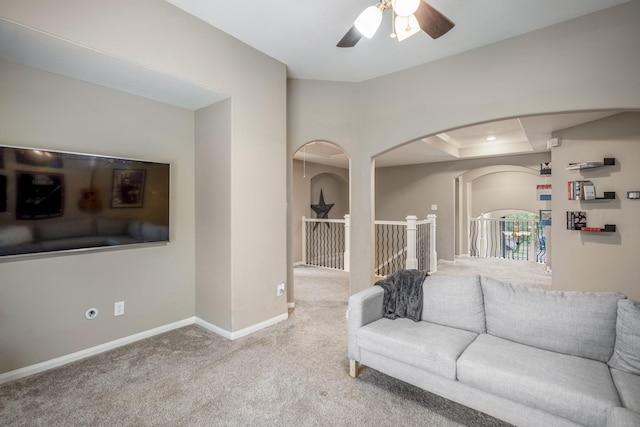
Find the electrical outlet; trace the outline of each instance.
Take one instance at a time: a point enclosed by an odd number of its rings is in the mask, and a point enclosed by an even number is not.
[[[119,301],[121,302],[116,302],[114,305],[114,316],[119,316],[124,314],[124,301]]]
[[[85,315],[86,319],[91,320],[97,317],[97,316],[99,312],[97,308],[89,308],[85,313]]]
[[[285,291],[285,283],[281,283],[277,285],[277,296],[281,296],[284,295]]]

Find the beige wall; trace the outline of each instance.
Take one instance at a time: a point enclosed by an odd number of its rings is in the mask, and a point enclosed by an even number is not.
[[[153,0],[120,0],[22,1],[0,0],[0,17],[81,46],[230,96],[230,111],[207,112],[215,116],[222,114],[228,122],[228,137],[222,141],[221,154],[230,160],[223,182],[214,183],[228,190],[194,183],[202,171],[196,168],[195,156],[217,156],[218,150],[209,151],[200,144],[194,146],[194,113],[166,106],[147,108],[147,101],[101,102],[105,94],[93,98],[79,89],[66,93],[64,99],[54,83],[45,81],[36,88],[37,81],[22,75],[14,84],[1,87],[16,99],[14,104],[0,103],[4,117],[8,109],[22,116],[11,142],[74,151],[94,151],[91,145],[95,140],[104,154],[157,159],[174,163],[173,221],[180,223],[168,247],[42,259],[1,265],[4,277],[13,277],[11,282],[2,281],[3,304],[10,304],[20,320],[3,331],[2,347],[18,340],[27,347],[3,359],[2,372],[200,314],[221,324],[217,326],[231,333],[287,317],[286,298],[276,296],[276,284],[287,281],[286,236],[286,66],[165,2]],[[196,249],[194,228],[196,199],[212,201],[226,190],[229,214],[222,220],[233,239],[213,237],[213,245],[199,248],[198,259],[211,260],[221,253],[228,253],[228,260],[195,266]],[[108,314],[116,301],[126,300],[127,314],[116,319],[102,316],[91,324],[82,318],[86,307],[100,304]],[[49,319],[27,315],[34,307],[39,314],[55,312],[64,327],[53,323],[54,331],[42,325]],[[33,307],[33,297],[44,288],[46,294],[56,292],[57,307],[49,307],[44,299]],[[51,103],[31,103],[23,92],[36,92]],[[37,272],[49,270],[61,274],[52,280],[40,280]],[[56,111],[79,111],[64,120],[55,121]],[[198,294],[204,297],[195,309],[196,277],[209,282],[198,283]],[[220,219],[199,215],[199,226]],[[111,294],[111,289],[126,289],[137,294]],[[268,225],[255,233],[255,220]],[[87,138],[98,130],[106,130],[96,139]],[[99,328],[100,321],[120,326]],[[29,115],[43,118],[38,122],[25,120]],[[131,124],[125,120],[143,116],[143,120]],[[33,339],[48,334],[45,340]],[[215,311],[221,318],[209,316]]]
[[[318,215],[311,208],[312,204],[318,204],[322,193],[324,200],[326,204],[334,204],[328,213],[328,219],[343,219],[345,214],[348,214],[348,202],[349,198],[348,189],[348,180],[344,179],[338,175],[326,172],[315,176],[311,180],[311,187],[309,203],[309,213],[306,217],[314,218]]]
[[[640,201],[626,199],[626,191],[640,190],[640,113],[626,113],[555,133],[554,137],[561,137],[561,146],[552,149],[553,169],[553,211],[552,215],[553,251],[552,255],[553,271],[553,287],[558,289],[600,291],[607,290],[623,292],[631,298],[640,301],[640,288],[637,276],[638,255],[640,251],[640,228],[637,223],[640,216]],[[567,200],[567,181],[592,180],[600,197],[604,191],[616,191],[616,199],[590,202]],[[588,226],[601,227],[606,223],[617,225],[616,233],[588,233],[566,229],[565,220],[567,211],[586,211]],[[570,162],[601,161],[605,157],[616,157],[616,166],[584,171],[567,171],[566,167]]]
[[[536,114],[590,110],[640,108],[640,57],[636,54],[640,35],[640,2],[630,2],[623,5],[516,37],[435,62],[361,83],[345,84],[311,81],[294,81],[289,83],[288,151],[290,158],[297,149],[307,142],[317,139],[325,139],[339,144],[351,157],[351,216],[352,222],[351,293],[366,288],[372,283],[372,225],[375,202],[372,183],[372,160],[376,155],[403,143],[451,129],[493,120]],[[453,225],[444,226],[453,231]]]
[[[232,299],[231,254],[230,250],[232,238],[231,233],[231,187],[225,184],[231,181],[231,100],[228,99],[197,111],[195,115],[195,138],[196,150],[195,165],[198,172],[195,184],[196,193],[208,196],[196,198],[195,205],[196,243],[196,316],[227,331],[232,331]]]
[[[0,62],[0,141],[6,144],[147,159],[172,163],[171,202],[171,244],[140,248],[53,256],[0,263],[0,372],[5,372],[77,351],[193,316],[195,300],[194,295],[194,148],[192,142],[194,137],[193,112],[7,62]],[[113,309],[115,301],[125,301],[125,316],[113,317]],[[90,322],[84,318],[85,311],[92,307],[98,308],[100,315]],[[88,100],[97,107],[87,109]]]
[[[375,217],[380,220],[402,220],[408,215],[415,215],[419,218],[426,218],[426,214],[437,214],[437,249],[439,259],[453,260],[456,254],[465,253],[465,245],[461,245],[461,249],[456,251],[456,238],[466,236],[466,218],[477,209],[475,199],[484,197],[472,191],[464,200],[469,200],[469,206],[456,198],[456,182],[466,174],[478,173],[480,177],[485,176],[516,173],[523,174],[527,171],[536,172],[541,162],[549,162],[550,153],[541,153],[526,155],[497,157],[469,160],[379,168],[376,169],[375,188]],[[500,206],[504,208],[514,207],[501,205],[505,200],[504,194],[497,194],[489,201],[477,202],[485,207]],[[535,201],[535,177],[532,184],[533,190],[529,189],[532,201],[526,200],[519,209],[526,209],[538,205]],[[461,223],[456,223],[456,209],[470,214],[463,214]],[[431,205],[437,205],[437,211],[431,211]],[[508,171],[516,169],[520,172]],[[476,181],[471,177],[471,182]]]
[[[533,169],[534,173],[508,171],[491,173],[478,178],[471,183],[471,218],[475,218],[485,213],[505,209],[522,210],[537,214],[540,209],[547,209],[547,202],[539,201],[537,196],[536,185],[545,183],[545,178],[539,176],[537,170]]]
[[[325,203],[337,203],[330,212],[329,217],[333,219],[342,218],[349,212],[349,170],[317,164],[309,161],[304,166],[302,161],[293,160],[292,165],[292,222],[292,237],[289,242],[293,263],[302,262],[302,231],[301,220],[302,216],[309,218],[316,218],[315,213],[311,210],[310,205],[318,203],[320,191],[323,180],[313,193],[312,190],[312,181],[315,177],[327,175],[335,178],[331,179],[331,190],[327,191],[328,187],[324,188]],[[294,302],[293,296],[289,301]]]

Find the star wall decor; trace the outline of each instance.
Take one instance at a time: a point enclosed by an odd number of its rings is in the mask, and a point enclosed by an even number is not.
[[[331,209],[335,204],[326,204],[324,198],[323,194],[323,190],[321,188],[319,203],[314,205],[313,203],[311,206],[312,210],[317,214],[317,219],[328,219],[328,214]],[[314,230],[316,229],[319,223],[315,223]],[[328,222],[324,224],[326,224],[329,229],[330,225]]]

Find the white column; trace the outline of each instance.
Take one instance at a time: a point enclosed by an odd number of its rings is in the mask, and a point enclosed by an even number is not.
[[[413,215],[406,216],[407,226],[407,248],[406,269],[417,269],[418,261],[416,255],[416,231],[417,229],[416,224],[417,216]]]
[[[429,222],[430,231],[429,236],[429,254],[430,252],[429,261],[429,271],[433,272],[437,271],[437,261],[436,238],[436,222],[437,214],[428,214],[427,219]]]
[[[306,253],[306,217],[302,215],[302,225],[301,229],[302,233],[302,264],[305,265],[307,264]]]
[[[344,264],[344,271],[349,272],[350,270],[349,265],[350,267],[350,217],[349,213],[344,215],[345,223],[345,241]]]

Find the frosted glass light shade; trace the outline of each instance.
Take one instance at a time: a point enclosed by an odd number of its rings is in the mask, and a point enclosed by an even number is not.
[[[392,7],[396,15],[404,17],[408,16],[413,15],[418,8],[421,0],[392,0]]]
[[[420,27],[415,15],[411,15],[407,17],[396,16],[395,21],[395,32],[399,41],[402,41],[420,31]]]
[[[355,21],[354,25],[359,32],[365,37],[370,38],[374,35],[380,25],[382,18],[382,11],[378,7],[374,6],[369,6],[361,13]]]

